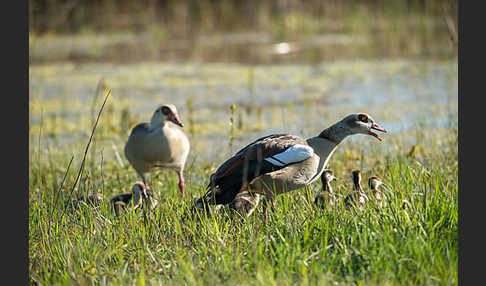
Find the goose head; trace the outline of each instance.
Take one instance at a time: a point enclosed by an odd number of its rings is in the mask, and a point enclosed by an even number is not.
[[[376,190],[383,182],[382,183],[381,179],[376,176],[373,176],[369,178],[368,183],[369,187],[374,190]]]
[[[347,133],[354,134],[363,134],[370,135],[381,141],[382,140],[377,133],[373,132],[373,130],[379,131],[384,133],[388,132],[384,128],[380,127],[371,116],[365,113],[354,113],[356,114],[351,114],[347,116],[339,123],[339,127],[345,129]]]
[[[151,125],[153,126],[162,125],[169,121],[181,127],[183,127],[184,126],[179,117],[176,107],[172,104],[166,104],[159,106],[155,111],[151,119]]]
[[[333,181],[334,180],[338,180],[336,179],[338,178],[333,175],[333,171],[328,169],[325,169],[322,174],[321,177],[324,182],[329,183]]]

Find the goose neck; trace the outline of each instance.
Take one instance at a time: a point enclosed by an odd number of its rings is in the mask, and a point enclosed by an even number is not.
[[[345,129],[339,122],[323,130],[318,136],[319,137],[327,140],[337,145],[343,141],[346,137],[350,135],[349,131],[346,127]]]

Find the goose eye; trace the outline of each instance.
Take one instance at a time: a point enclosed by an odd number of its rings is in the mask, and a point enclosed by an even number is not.
[[[170,109],[169,108],[164,106],[164,108],[163,106],[160,110],[162,114],[167,115],[170,113]]]
[[[368,116],[367,116],[364,114],[360,114],[358,117],[359,120],[363,122],[368,122]]]

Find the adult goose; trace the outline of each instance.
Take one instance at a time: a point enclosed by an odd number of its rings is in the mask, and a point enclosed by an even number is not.
[[[322,185],[322,191],[317,194],[314,201],[315,206],[319,208],[331,207],[335,205],[336,201],[336,197],[333,191],[330,183],[334,180],[338,179],[333,175],[333,174],[332,170],[325,169],[322,173],[321,177]]]
[[[374,202],[375,202],[379,209],[385,206],[386,206],[386,201],[384,195],[382,191],[378,189],[381,184],[383,184],[383,183],[380,178],[376,176],[369,177],[368,184],[372,192]]]
[[[352,207],[353,205],[358,207],[361,210],[363,210],[364,206],[369,200],[361,185],[361,172],[358,170],[354,170],[353,172],[352,170],[353,190],[345,197],[344,201],[345,207],[348,209]]]
[[[189,140],[184,133],[179,127],[183,127],[175,106],[171,104],[166,104],[157,108],[153,114],[150,123],[141,123],[133,128],[124,149],[125,155],[131,165],[142,179],[144,184],[147,185],[145,174],[156,169],[168,169],[176,172],[179,180],[179,188],[181,196],[184,196],[185,190],[185,186],[183,174],[185,164],[190,148]]]
[[[206,194],[196,201],[196,208],[205,208],[210,205],[231,203],[240,192],[248,190],[250,192],[265,195],[264,213],[265,219],[267,218],[267,200],[274,208],[274,199],[276,195],[297,189],[314,182],[319,178],[336,148],[346,137],[355,134],[366,134],[374,137],[381,141],[380,137],[374,131],[387,132],[378,125],[370,115],[363,113],[349,114],[340,121],[325,129],[317,136],[307,139],[288,134],[274,134],[259,138],[242,149],[226,161],[211,175]]]

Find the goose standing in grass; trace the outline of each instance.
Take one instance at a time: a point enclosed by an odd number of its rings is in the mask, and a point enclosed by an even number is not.
[[[376,204],[379,208],[385,207],[386,205],[386,201],[384,195],[382,191],[378,190],[379,186],[383,183],[380,178],[376,176],[373,176],[369,178],[368,183],[370,188],[372,192],[373,198]]]
[[[387,132],[365,113],[348,114],[348,116],[324,130],[317,136],[307,139],[288,134],[274,134],[259,138],[242,149],[222,164],[211,176],[205,195],[197,200],[195,207],[201,209],[207,208],[209,205],[230,204],[240,192],[247,191],[265,196],[264,205],[264,216],[267,220],[267,203],[270,203],[273,211],[275,195],[298,189],[314,182],[320,177],[330,158],[340,143],[348,136],[355,134],[365,134],[370,135],[381,141],[381,139],[373,130]]]
[[[353,172],[352,170],[353,190],[345,197],[344,201],[345,207],[348,209],[353,206],[357,206],[360,210],[363,210],[364,206],[369,200],[361,185],[361,172],[358,170],[354,170]]]
[[[332,170],[327,170],[327,169],[322,172],[321,178],[322,184],[322,191],[317,194],[314,201],[315,206],[323,209],[326,207],[332,207],[334,206],[336,201],[336,197],[332,190],[331,184],[330,184],[332,181],[337,179],[333,174]]]
[[[190,148],[189,140],[184,133],[179,127],[183,127],[175,106],[171,104],[166,104],[157,108],[153,114],[150,123],[141,123],[133,128],[124,149],[125,155],[128,160],[137,173],[142,179],[144,184],[147,185],[145,174],[156,169],[167,169],[175,171],[178,176],[179,182],[178,186],[182,197],[185,192],[185,186],[183,173],[185,164]]]
[[[131,193],[126,193],[115,196],[110,201],[114,209],[117,216],[119,215],[119,208],[125,208],[131,204],[132,204],[134,209],[136,209],[143,204],[143,200],[146,199],[144,194],[151,194],[151,190],[148,186],[144,187],[144,182],[137,182],[133,185]]]

